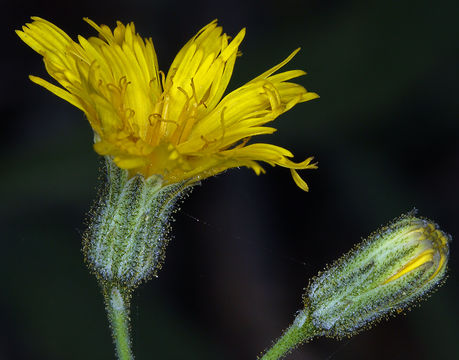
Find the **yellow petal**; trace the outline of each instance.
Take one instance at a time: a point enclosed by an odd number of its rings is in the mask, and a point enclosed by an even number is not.
[[[296,185],[306,192],[309,191],[309,188],[306,182],[301,178],[296,170],[292,169],[290,169],[292,176],[293,179]]]
[[[74,95],[63,89],[50,83],[39,77],[34,76],[30,75],[32,76],[29,76],[30,80],[39,85],[45,88],[59,97],[65,100],[73,105],[83,111],[85,111],[85,110],[81,104],[81,101],[76,97]]]

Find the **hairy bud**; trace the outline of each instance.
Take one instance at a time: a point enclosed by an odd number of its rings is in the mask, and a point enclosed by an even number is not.
[[[401,217],[391,224],[376,232],[311,281],[304,298],[306,307],[310,310],[311,323],[326,336],[349,336],[365,326],[387,314],[399,312],[437,286],[445,275],[449,251],[450,236],[441,231],[434,222],[416,217],[411,213]]]

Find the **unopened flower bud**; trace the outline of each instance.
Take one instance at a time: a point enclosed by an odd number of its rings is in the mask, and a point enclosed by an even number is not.
[[[325,271],[312,280],[307,289],[304,299],[313,324],[323,335],[340,337],[352,335],[367,325],[387,314],[398,313],[436,287],[444,277],[448,258],[450,236],[441,231],[436,224],[428,220],[418,218],[412,213],[401,217],[391,224],[370,235],[370,237],[333,264]]]
[[[138,174],[130,178],[128,171],[118,168],[108,156],[106,160],[107,180],[99,202],[90,214],[91,218],[88,229],[84,237],[84,249],[86,261],[97,277],[102,281],[128,288],[132,288],[155,273],[160,267],[163,261],[169,228],[170,216],[177,201],[190,187],[184,182],[165,185],[160,176],[152,176],[147,179]]]

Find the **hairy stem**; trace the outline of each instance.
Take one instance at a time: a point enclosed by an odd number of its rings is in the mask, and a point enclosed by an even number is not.
[[[124,289],[114,286],[109,286],[104,287],[104,293],[107,313],[110,324],[113,339],[116,349],[117,356],[119,360],[133,360],[134,358],[131,348],[131,344],[129,330],[130,330],[129,321],[130,321],[129,314],[129,293]]]
[[[281,359],[296,347],[318,335],[318,330],[314,327],[308,314],[307,310],[301,310],[298,314],[293,323],[288,329],[286,329],[282,335],[273,345],[259,360],[274,360]]]

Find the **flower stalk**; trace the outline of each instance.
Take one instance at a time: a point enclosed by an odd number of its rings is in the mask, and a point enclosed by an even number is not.
[[[283,334],[279,339],[277,339],[273,345],[259,360],[276,360],[282,358],[301,344],[307,342],[318,335],[318,331],[312,323],[308,309],[304,309],[299,311],[293,323]]]
[[[106,308],[117,356],[119,360],[130,360],[134,359],[131,347],[130,332],[130,312],[129,308],[130,302],[130,293],[128,290],[114,286],[107,286],[103,289],[106,307]]]

